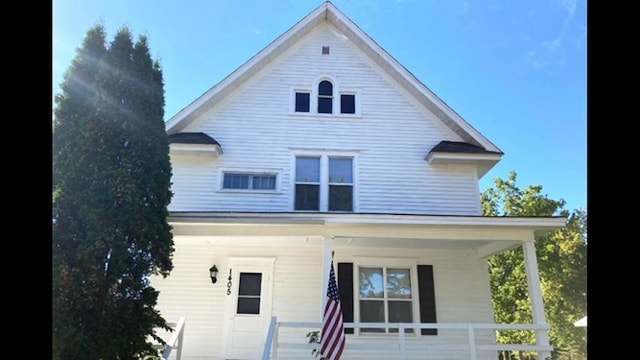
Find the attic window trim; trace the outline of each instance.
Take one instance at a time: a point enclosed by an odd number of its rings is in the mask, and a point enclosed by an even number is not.
[[[317,77],[310,86],[292,86],[290,92],[290,105],[289,116],[295,116],[333,118],[361,118],[361,89],[346,87],[341,87],[339,83],[333,78],[325,75]],[[329,98],[327,95],[319,95],[319,85],[324,81],[329,81],[332,85],[332,95],[330,96],[332,104],[332,112],[318,112],[318,101],[320,97]],[[352,97],[352,103],[347,108],[349,112],[343,112],[342,105],[343,97]],[[308,104],[300,101],[307,101],[304,99],[308,99]],[[303,111],[296,111],[301,109]]]

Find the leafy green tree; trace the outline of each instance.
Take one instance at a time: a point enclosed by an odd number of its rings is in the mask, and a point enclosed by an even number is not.
[[[56,96],[53,129],[52,317],[53,359],[129,359],[158,354],[149,341],[149,336],[163,342],[153,333],[156,326],[169,330],[165,320],[155,308],[158,293],[148,282],[152,274],[167,276],[172,269],[173,240],[170,226],[167,222],[168,206],[172,195],[170,189],[171,167],[169,159],[169,147],[164,125],[164,95],[162,71],[157,61],[151,60],[146,37],[140,36],[134,46],[129,28],[121,28],[107,48],[104,27],[97,25],[88,31],[61,85],[62,93]]]
[[[494,188],[486,189],[481,195],[483,214],[488,216],[564,216],[568,218],[566,227],[536,239],[536,250],[543,297],[545,305],[545,316],[551,328],[549,334],[550,341],[554,348],[552,355],[553,359],[586,359],[586,331],[582,328],[576,328],[573,323],[586,314],[586,294],[587,266],[586,262],[587,240],[587,212],[578,208],[571,214],[563,208],[565,204],[564,200],[553,200],[542,194],[542,185],[530,185],[523,189],[516,187],[516,173],[511,171],[507,180],[496,178],[494,182]],[[495,320],[499,323],[532,323],[532,317],[522,248],[519,247],[493,256],[488,260]],[[498,342],[533,343],[533,333],[526,331],[502,331],[498,336]],[[531,354],[517,353],[521,360]],[[510,354],[503,354],[503,358],[510,358]]]

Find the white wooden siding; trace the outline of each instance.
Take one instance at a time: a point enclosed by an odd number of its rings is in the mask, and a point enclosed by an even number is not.
[[[424,159],[430,149],[442,140],[460,140],[429,111],[421,106],[348,40],[336,35],[337,30],[329,25],[313,30],[297,44],[193,123],[183,131],[205,132],[220,143],[224,153],[215,160],[195,162],[176,156],[172,157],[174,198],[170,206],[171,211],[203,210],[214,211],[292,211],[290,198],[292,186],[291,149],[359,150],[358,211],[365,213],[383,213],[479,215],[480,209],[475,166],[440,167],[428,165]],[[310,88],[320,75],[327,75],[335,79],[335,94],[344,88],[357,91],[361,117],[296,115],[292,114],[291,89]],[[217,173],[230,167],[283,169],[280,180],[281,192],[276,194],[234,194],[215,192],[219,187]],[[331,55],[320,55],[323,44],[331,47]]]
[[[229,298],[226,294],[226,279],[229,269],[228,258],[236,256],[251,257],[275,257],[273,287],[273,314],[280,321],[321,322],[321,299],[326,287],[322,283],[322,244],[301,238],[269,238],[197,237],[175,236],[176,250],[173,257],[174,269],[168,278],[152,277],[152,286],[160,291],[157,308],[168,321],[174,321],[185,315],[186,321],[183,354],[183,359],[221,359],[224,335],[223,330],[225,301]],[[357,256],[416,258],[418,264],[433,264],[437,315],[438,322],[493,322],[490,300],[486,262],[478,259],[466,251],[381,248],[335,247],[335,262],[351,262]],[[468,359],[466,350],[454,351],[447,349],[434,350],[432,345],[457,343],[467,344],[465,331],[439,330],[439,335],[408,338],[408,359],[424,359],[427,353],[439,359]],[[280,333],[279,341],[306,343],[305,333],[314,329],[291,329]],[[356,353],[347,351],[344,357],[350,359],[394,359],[397,355],[380,352],[374,354]],[[312,358],[308,351],[288,353],[281,351],[282,359]],[[208,269],[214,262],[219,270],[217,284],[211,284]],[[348,342],[355,343],[371,340],[370,336],[348,336]],[[492,343],[493,337],[489,333],[477,335],[479,343]],[[391,341],[389,336],[377,336],[375,343]]]

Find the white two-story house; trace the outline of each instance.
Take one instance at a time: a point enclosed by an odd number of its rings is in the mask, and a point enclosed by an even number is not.
[[[344,317],[347,344],[341,359],[496,359],[499,348],[539,351],[539,360],[550,354],[534,245],[536,234],[564,227],[565,218],[485,217],[481,214],[479,179],[501,159],[502,151],[465,121],[330,2],[323,3],[244,64],[167,121],[166,128],[171,144],[173,198],[169,208],[175,244],[174,269],[168,278],[152,278],[152,284],[160,293],[157,308],[168,321],[186,318],[182,342],[171,358],[194,359],[314,359],[305,333],[319,329],[332,253]],[[505,325],[494,324],[487,264],[488,257],[519,245],[524,250],[534,323],[520,326],[536,333],[537,344],[503,346],[495,343],[495,331]]]

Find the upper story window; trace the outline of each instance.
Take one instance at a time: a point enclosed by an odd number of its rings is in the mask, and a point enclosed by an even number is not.
[[[353,90],[341,89],[337,87],[334,81],[327,79],[322,79],[311,89],[298,89],[294,91],[294,113],[324,114],[359,115],[357,92]]]
[[[296,156],[295,172],[294,210],[311,211],[339,211],[350,212],[354,211],[354,200],[353,157],[324,155],[318,156],[305,156]]]
[[[305,210],[318,211],[320,208],[320,157],[296,157],[296,171],[295,194],[295,210]]]
[[[353,178],[352,174],[353,170],[353,162],[352,158],[329,157],[329,177],[328,181],[329,193],[329,198],[328,207],[329,211],[353,211]]]
[[[225,172],[223,174],[223,180],[222,189],[227,190],[242,190],[265,191],[276,191],[276,174],[261,174],[247,173]]]

